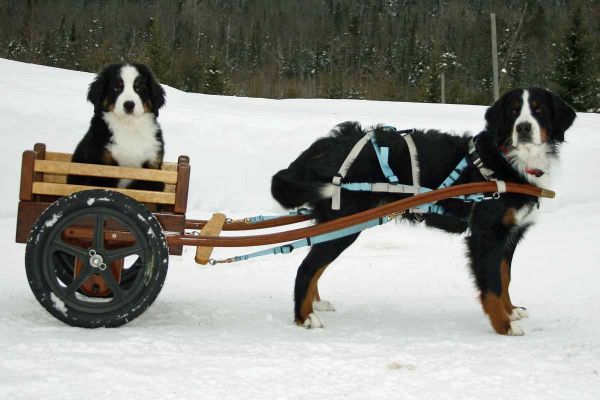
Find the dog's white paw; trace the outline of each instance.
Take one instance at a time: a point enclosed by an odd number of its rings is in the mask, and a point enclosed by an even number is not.
[[[313,312],[307,317],[302,325],[304,327],[308,329],[319,328],[323,328],[324,326],[323,321]]]
[[[525,318],[529,316],[527,311],[525,308],[519,307],[515,307],[512,312],[509,318],[513,321],[519,320]]]
[[[313,304],[313,310],[317,311],[326,312],[331,312],[336,311],[334,307],[329,301],[325,300],[321,300],[319,301],[314,301]]]
[[[515,321],[511,321],[510,324],[510,326],[507,333],[508,336],[523,336],[524,334],[524,332],[520,327]]]

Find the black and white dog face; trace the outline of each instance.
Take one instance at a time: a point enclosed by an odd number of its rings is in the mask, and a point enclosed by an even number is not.
[[[108,66],[99,74],[89,87],[88,99],[94,106],[94,113],[110,112],[119,118],[132,118],[139,117],[147,113],[153,113],[158,117],[159,109],[165,104],[165,94],[164,90],[154,77],[151,71],[144,64],[114,64]]]
[[[493,105],[486,111],[487,130],[493,133],[498,146],[515,168],[531,182],[541,184],[546,180],[552,161],[556,159],[559,144],[564,141],[564,133],[572,124],[576,116],[574,110],[557,95],[546,90],[537,88],[517,89],[506,93]]]

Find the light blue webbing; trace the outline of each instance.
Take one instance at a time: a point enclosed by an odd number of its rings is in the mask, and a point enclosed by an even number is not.
[[[269,216],[259,215],[257,216],[248,217],[244,218],[244,222],[252,224],[275,219],[282,217],[283,216]],[[294,211],[290,211],[286,216],[308,215],[312,215],[312,209],[306,208],[300,208]]]
[[[355,234],[367,229],[386,223],[393,219],[393,218],[382,217],[335,231],[299,240],[283,245],[251,253],[245,255],[237,256],[227,260],[227,262],[235,262],[271,254],[287,254],[296,249],[321,243],[330,241]]]

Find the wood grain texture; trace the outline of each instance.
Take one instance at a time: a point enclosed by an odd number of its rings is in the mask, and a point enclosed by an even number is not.
[[[175,194],[171,193],[115,188],[108,188],[90,186],[76,185],[42,182],[34,182],[32,192],[35,194],[61,196],[66,196],[76,192],[92,189],[102,189],[115,191],[124,194],[133,198],[140,202],[163,204],[175,204]]]
[[[177,183],[175,189],[175,193],[174,212],[176,213],[185,214],[187,208],[189,185],[190,175],[191,169],[189,163],[179,163],[177,170]]]
[[[226,216],[221,213],[215,213],[205,226],[201,230],[200,236],[217,236],[219,235],[226,220]],[[195,262],[205,266],[208,262],[213,251],[214,247],[203,247],[200,246],[196,248]]]
[[[34,178],[34,164],[36,155],[35,151],[28,150],[23,153],[22,158],[20,185],[19,199],[22,201],[29,201],[33,199],[32,186]]]
[[[131,168],[115,166],[54,161],[44,160],[36,160],[34,168],[35,172],[47,173],[57,175],[71,175],[104,177],[160,182],[175,184],[177,181],[177,173],[173,172],[153,169],[141,168]]]

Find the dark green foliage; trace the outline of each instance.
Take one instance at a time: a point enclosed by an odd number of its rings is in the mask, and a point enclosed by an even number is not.
[[[562,35],[561,41],[556,44],[554,68],[552,76],[557,92],[579,111],[588,111],[599,107],[599,100],[596,94],[600,92],[597,88],[597,59],[593,53],[593,45],[589,30],[583,15],[583,9],[579,5],[571,15]]]
[[[497,13],[499,66],[507,71],[501,74],[501,92],[517,86],[551,86],[552,81],[580,109],[598,108],[600,33],[600,3],[596,1],[468,0],[285,0],[116,0],[94,1],[82,0],[26,1],[0,0],[0,57],[73,69],[96,72],[106,63],[127,61],[148,63],[162,82],[186,91],[279,98],[288,97],[318,97],[440,102],[440,73],[445,73],[447,103],[488,104],[492,102],[490,27],[489,12]],[[527,2],[523,23],[518,26]],[[580,6],[579,21],[573,18]],[[573,37],[565,33],[582,31]]]
[[[204,72],[204,81],[203,86],[201,91],[206,94],[221,95],[227,93],[227,82],[224,71],[224,67],[222,63],[218,57],[214,56],[208,66]]]

